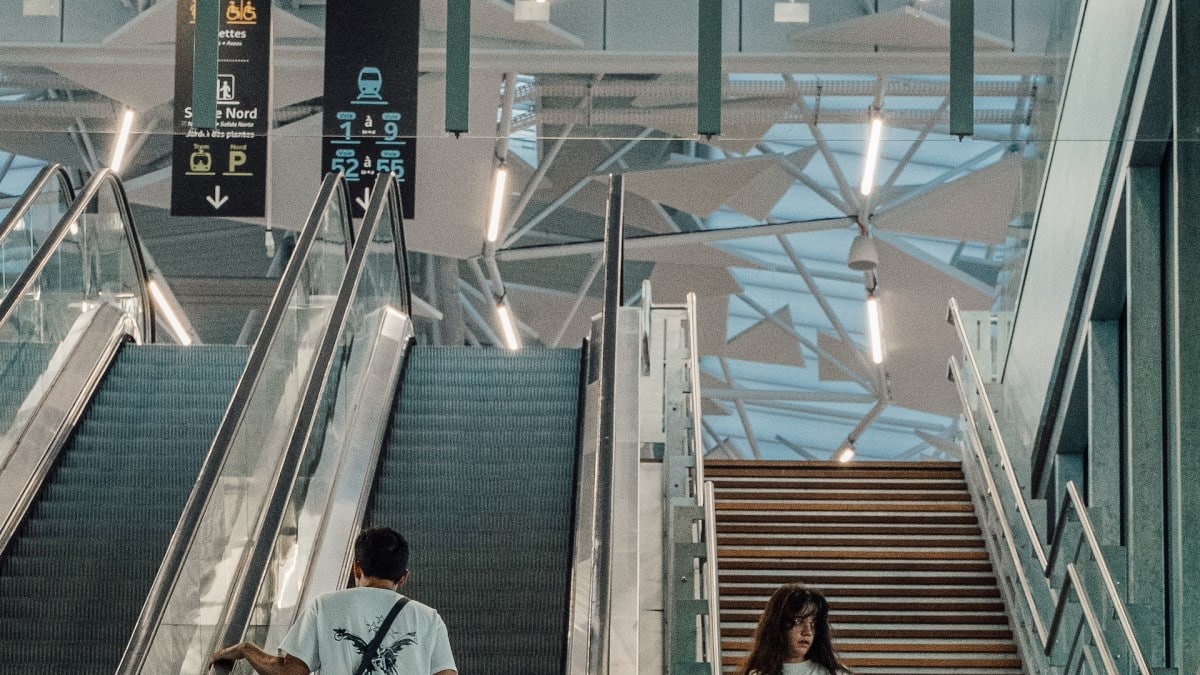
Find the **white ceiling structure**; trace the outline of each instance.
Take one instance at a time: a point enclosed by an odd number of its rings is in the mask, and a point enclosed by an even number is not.
[[[1031,0],[977,0],[976,135],[963,141],[948,135],[948,0],[813,0],[811,25],[773,24],[770,1],[724,0],[725,85],[721,135],[708,139],[696,136],[695,74],[696,7],[692,0],[553,0],[550,24],[516,22],[505,0],[472,0],[473,35],[470,133],[457,139],[443,133],[445,4],[425,0],[421,39],[416,218],[405,226],[429,340],[497,343],[493,300],[504,293],[522,324],[526,343],[577,344],[600,305],[600,244],[610,172],[626,176],[627,288],[649,278],[656,300],[679,302],[688,291],[699,296],[708,447],[738,457],[828,459],[852,433],[861,458],[944,457],[959,405],[943,371],[957,344],[943,317],[950,296],[970,310],[992,307],[1005,262],[1019,255],[1021,195],[1036,178],[1037,144],[1029,136],[1037,98],[1049,95],[1044,54],[1050,3]],[[242,303],[223,319],[213,309],[245,287],[259,298],[268,262],[261,247],[263,219],[206,221],[170,218],[170,127],[173,81],[173,2],[141,0],[62,0],[58,17],[24,17],[21,0],[0,0],[0,20],[13,28],[0,46],[0,193],[16,195],[42,163],[55,160],[87,170],[103,164],[120,109],[138,111],[137,133],[126,177],[145,241],[187,309],[235,326],[213,327],[211,339],[230,339],[248,310]],[[276,1],[270,225],[292,230],[302,222],[319,182],[323,1]],[[876,238],[888,358],[877,367],[866,358],[864,276],[845,265],[860,220]],[[490,178],[498,155],[513,171],[503,244],[492,251],[483,242]],[[875,193],[868,199],[857,192],[871,104],[880,105],[887,127]],[[504,105],[503,87],[512,85],[512,105]]]

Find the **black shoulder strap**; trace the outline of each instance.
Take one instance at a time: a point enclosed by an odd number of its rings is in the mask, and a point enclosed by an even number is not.
[[[374,637],[366,647],[362,655],[362,659],[354,675],[363,675],[369,670],[371,663],[397,615],[409,603],[409,598],[401,596],[394,605],[379,627]]]

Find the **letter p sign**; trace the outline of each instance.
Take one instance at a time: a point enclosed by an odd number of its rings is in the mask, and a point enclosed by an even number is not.
[[[243,150],[235,149],[231,149],[228,158],[228,173],[232,174],[239,173],[238,169],[247,163],[247,153]]]

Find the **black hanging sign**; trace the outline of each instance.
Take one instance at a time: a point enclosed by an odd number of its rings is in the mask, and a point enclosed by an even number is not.
[[[271,0],[221,0],[215,129],[197,129],[192,126],[192,100],[193,54],[195,39],[195,0],[179,0],[177,12],[175,93],[171,214],[179,216],[261,217],[265,215],[270,119]]]
[[[326,5],[326,21],[322,172],[341,170],[350,189],[354,215],[361,218],[370,196],[370,189],[378,172],[393,171],[400,182],[404,217],[411,220],[414,209],[414,176],[420,16],[418,0],[356,0],[352,2],[331,2]]]

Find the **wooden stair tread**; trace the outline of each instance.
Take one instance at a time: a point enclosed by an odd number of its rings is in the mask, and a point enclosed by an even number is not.
[[[960,479],[925,479],[917,480],[865,479],[857,477],[829,478],[759,478],[743,479],[731,477],[714,477],[706,474],[705,479],[714,483],[714,487],[719,490],[724,489],[817,490],[835,490],[849,488],[904,492],[911,491],[966,490],[966,482]]]
[[[869,550],[805,550],[800,557],[796,551],[781,549],[737,549],[718,546],[718,559],[731,558],[794,558],[798,557],[834,559],[911,559],[934,560],[988,560],[987,550],[973,551],[933,551],[917,550],[913,551]]]
[[[758,500],[773,501],[878,501],[895,502],[901,501],[928,502],[957,502],[970,500],[969,494],[963,492],[941,491],[902,491],[889,492],[870,489],[830,491],[824,490],[734,490],[717,487],[716,494],[718,501]]]
[[[838,597],[877,597],[917,598],[928,597],[955,598],[1000,598],[999,588],[993,585],[952,588],[921,586],[917,587],[892,588],[873,586],[865,587],[861,589],[837,589]],[[764,605],[767,598],[781,584],[767,583],[759,586],[740,584],[723,584],[719,586],[723,606],[725,606],[724,598],[738,598],[753,597],[761,599],[759,603],[760,608]],[[730,602],[751,602],[744,600],[731,600]],[[832,589],[825,588],[830,592],[836,592]]]
[[[717,534],[778,534],[842,536],[847,535],[885,535],[902,534],[910,536],[963,536],[982,537],[979,526],[969,525],[920,526],[919,527],[894,525],[886,523],[874,524],[855,524],[833,525],[818,524],[734,523],[717,523]]]
[[[945,639],[988,640],[1011,640],[1013,636],[1010,629],[982,628],[950,628],[940,627],[931,629],[924,626],[914,626],[899,628],[873,628],[866,629],[838,627],[835,634],[839,639],[856,638],[864,638],[918,640]],[[754,628],[734,626],[724,627],[720,630],[724,639],[745,638],[747,643],[753,635]]]
[[[774,571],[781,577],[793,579],[800,573],[809,573],[815,571],[880,571],[944,573],[951,572],[986,574],[990,575],[993,571],[990,562],[982,561],[938,560],[872,560],[850,561],[806,560],[798,556],[793,559],[764,560],[742,559],[723,561],[719,569],[720,578],[724,580],[731,570],[751,570]]]
[[[869,548],[876,549],[890,545],[905,548],[965,548],[984,549],[984,544],[981,539],[927,539],[897,536],[896,540],[890,541],[876,537],[868,538],[839,538],[757,534],[747,535],[719,535],[717,541],[719,546],[780,546],[803,547],[821,547],[836,546],[846,548]]]
[[[920,513],[890,513],[883,519],[878,515],[855,513],[839,514],[835,513],[821,514],[821,523],[826,525],[841,524],[885,524],[908,525],[978,525],[978,521],[973,512],[928,514]],[[723,523],[763,523],[763,515],[751,513],[722,513],[718,518],[718,528]],[[808,514],[792,514],[781,512],[770,514],[770,524],[799,523],[813,523],[813,517]]]
[[[717,511],[791,511],[795,512],[840,511],[853,512],[857,511],[886,512],[897,511],[919,513],[938,512],[973,513],[973,507],[969,501],[955,502],[909,502],[899,503],[887,501],[857,502],[829,502],[796,500],[778,501],[735,500],[718,497],[715,506]]]
[[[867,613],[857,613],[853,611],[830,611],[830,619],[835,631],[840,633],[839,624],[849,623],[873,625],[882,624],[904,625],[915,624],[1007,625],[1007,616],[1001,612],[966,614],[956,611],[939,614],[932,613],[916,614],[901,612],[890,614],[874,611]],[[721,618],[722,623],[756,623],[761,612],[750,610],[731,610],[727,612],[722,609]]]

